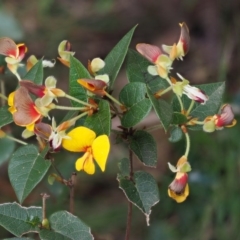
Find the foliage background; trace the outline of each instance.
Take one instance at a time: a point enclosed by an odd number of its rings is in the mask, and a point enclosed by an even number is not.
[[[239,46],[240,26],[240,3],[233,0],[225,1],[215,0],[172,0],[166,1],[146,0],[94,0],[76,1],[60,0],[22,1],[6,0],[0,2],[0,35],[11,37],[17,42],[25,42],[29,49],[28,54],[32,54],[49,59],[57,57],[57,47],[61,40],[66,39],[70,41],[78,59],[86,66],[88,58],[100,57],[104,58],[111,49],[134,25],[139,24],[133,37],[131,47],[135,48],[136,43],[143,42],[159,45],[163,43],[170,45],[178,40],[180,29],[177,23],[185,21],[189,27],[191,38],[191,46],[190,51],[183,62],[178,62],[174,67],[194,84],[199,84],[222,81],[226,81],[226,89],[225,101],[232,103],[238,120],[240,109],[240,50]],[[145,218],[139,210],[134,207],[131,239],[166,240],[183,240],[202,239],[206,240],[223,239],[240,239],[239,227],[240,223],[240,195],[239,176],[240,172],[239,123],[234,128],[209,134],[198,132],[190,132],[192,143],[189,159],[193,169],[190,175],[190,195],[184,203],[178,204],[167,196],[167,188],[174,176],[167,168],[168,161],[174,164],[184,151],[184,141],[173,144],[169,143],[163,130],[152,132],[158,143],[158,167],[154,169],[145,169],[155,177],[158,182],[161,200],[153,209],[150,228],[146,226]],[[96,239],[103,240],[119,240],[124,238],[127,210],[127,202],[123,193],[118,187],[116,176],[118,171],[117,164],[120,159],[127,156],[127,150],[121,145],[116,145],[112,135],[112,150],[106,173],[99,172],[93,176],[89,176],[84,173],[79,174],[76,189],[76,214],[91,227]],[[57,183],[50,187],[45,179],[23,203],[27,206],[41,204],[40,193],[44,191],[52,195],[47,206],[49,214],[57,210],[68,209],[68,189]],[[0,168],[0,203],[16,201],[16,197],[11,187],[7,174],[7,162],[3,162],[9,157],[4,152],[5,148],[11,145],[0,140],[0,160],[2,164]],[[65,153],[56,155],[56,163],[67,178],[73,170],[76,156]],[[57,62],[55,69],[45,69],[45,77],[52,75],[57,76],[59,86],[66,90],[68,82],[68,70]],[[126,83],[126,75],[123,70],[117,78],[114,95],[118,96],[118,92]],[[13,90],[16,85],[17,81],[11,74],[4,76],[7,93]],[[148,126],[156,124],[157,120],[153,113],[139,126]],[[22,130],[11,125],[7,128],[19,138]],[[0,228],[0,238],[11,237],[5,230]],[[134,165],[136,170],[143,169],[142,165],[135,158]],[[57,112],[59,121],[64,116],[64,112]],[[114,122],[114,127],[118,126],[119,122]]]

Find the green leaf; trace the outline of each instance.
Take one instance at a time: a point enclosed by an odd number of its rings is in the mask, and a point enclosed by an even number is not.
[[[216,83],[201,85],[202,86],[197,86],[207,94],[209,98],[205,105],[198,104],[191,112],[190,115],[193,117],[198,117],[200,122],[201,121],[203,120],[208,116],[210,116],[215,114],[218,113],[220,107],[222,103],[222,100],[225,89],[225,82],[220,82],[222,83]]]
[[[42,85],[43,83],[43,71],[42,60],[39,60],[26,74],[23,78],[25,80],[30,80],[37,84]]]
[[[189,115],[193,117],[194,118],[198,118],[199,121],[203,121],[207,116],[211,116],[217,114],[221,106],[222,102],[223,95],[225,90],[225,82],[218,82],[220,83],[215,83],[200,85],[195,86],[202,90],[207,94],[209,98],[205,105],[200,104],[196,102],[192,110]],[[187,96],[183,95],[182,99],[185,110],[187,110],[191,102],[191,101]],[[174,97],[173,101],[173,105],[174,111],[180,111],[180,107],[178,101],[176,97]],[[202,125],[196,125],[192,126],[189,126],[188,129],[193,130],[202,130]]]
[[[149,88],[147,88],[147,93],[150,100],[157,115],[160,120],[161,124],[166,132],[172,120],[173,110],[172,111],[172,106],[164,100],[162,99],[156,99]]]
[[[105,67],[98,72],[98,74],[108,74],[109,76],[110,81],[109,84],[109,88],[112,89],[114,83],[120,69],[127,53],[129,45],[131,41],[136,26],[135,26],[123,37],[111,51],[104,60],[105,62]]]
[[[121,177],[129,177],[130,173],[130,163],[128,158],[124,158],[120,160],[118,164],[118,166],[120,171]]]
[[[172,142],[177,142],[182,139],[183,135],[183,133],[180,127],[176,126],[175,126],[171,129],[170,134],[169,141]]]
[[[30,232],[38,232],[39,230],[38,226],[33,225],[28,223],[28,220],[32,217],[38,217],[40,220],[42,217],[42,211],[41,207],[30,207],[28,208],[20,206],[18,203],[6,203],[4,204],[0,204],[0,225],[17,237],[21,237],[22,235],[27,233]]]
[[[87,69],[83,66],[81,62],[75,58],[71,56],[70,57],[70,63],[69,90],[69,94],[72,96],[85,102],[87,102],[87,96],[86,91],[77,81],[78,79],[85,78],[91,79],[92,78]],[[75,102],[76,101],[71,101],[72,105],[75,106],[79,106],[79,103]]]
[[[107,134],[105,135],[110,135],[111,125],[111,117],[109,104],[108,102],[104,100],[100,100],[99,105],[99,111],[91,116],[88,116],[85,121],[84,126],[85,126],[91,129],[98,135]]]
[[[207,116],[209,116],[213,115],[217,113],[222,103],[222,99],[225,89],[225,83],[223,82],[218,82],[220,83],[215,83],[200,85],[194,86],[202,90],[206,93],[209,98],[205,105],[200,104],[196,102],[192,110],[189,115],[193,117],[198,117],[199,121],[203,121]],[[191,100],[185,95],[183,95],[182,99],[185,110],[187,110],[192,100]],[[180,107],[180,106],[176,97],[173,100],[173,105],[174,111],[179,112],[181,112]]]
[[[174,112],[173,115],[172,124],[179,125],[183,124],[187,122],[187,117],[184,115],[178,112]]]
[[[94,238],[93,237],[88,226],[83,223],[80,219],[66,211],[60,211],[51,215],[49,219],[51,228],[51,230],[48,230],[44,229],[40,231],[40,238],[42,239],[73,240],[79,239],[84,240],[91,240]]]
[[[155,180],[149,173],[141,171],[139,171],[134,173],[134,182],[128,179],[118,176],[119,186],[122,189],[126,196],[128,200],[138,207],[145,215],[146,217],[147,225],[149,225],[150,215],[151,211],[151,207],[155,205],[159,202],[159,193],[156,181]]]
[[[8,170],[10,181],[13,187],[18,199],[21,204],[24,200],[31,192],[39,182],[40,182],[47,172],[50,166],[50,161],[45,160],[45,156],[49,150],[47,148],[42,151],[40,155],[38,152],[38,149],[33,145],[29,145],[21,147],[13,154],[9,164]]]
[[[8,106],[4,106],[0,108],[0,128],[12,122],[13,122],[12,114],[8,111]]]
[[[134,126],[147,116],[150,111],[152,106],[150,101],[146,96],[146,85],[142,83],[138,82],[134,82],[126,85],[125,86],[121,91],[119,97],[120,102],[124,104],[127,109],[122,118],[121,121],[123,127],[130,127]]]
[[[0,165],[8,159],[12,154],[14,150],[15,146],[15,142],[9,139],[5,138],[0,138]]]
[[[141,82],[147,84],[148,88],[150,89],[152,93],[155,93],[160,90],[169,87],[169,85],[166,80],[161,78],[158,76],[153,76],[148,73],[147,69],[149,65],[153,65],[149,61],[137,52],[131,49],[128,50],[127,59],[127,65],[126,67],[127,75],[129,82]]]
[[[147,132],[142,130],[137,130],[133,135],[129,140],[130,140],[130,148],[136,155],[143,164],[150,167],[156,167],[157,159],[157,148],[156,143],[152,135]]]

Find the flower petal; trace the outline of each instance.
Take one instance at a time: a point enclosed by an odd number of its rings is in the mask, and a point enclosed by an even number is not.
[[[45,86],[48,88],[55,88],[56,86],[57,81],[55,77],[51,76],[50,76],[46,78],[45,82]]]
[[[93,142],[96,137],[96,136],[95,132],[85,127],[77,127],[70,131],[67,135],[71,139],[63,139],[62,143],[62,147],[69,151],[76,152],[82,152],[86,151],[88,147],[92,146]]]
[[[104,81],[96,79],[88,79],[82,78],[84,79],[78,79],[77,82],[82,86],[91,92],[95,94],[100,96],[104,96],[105,95],[105,91],[104,90],[107,86],[107,85]]]
[[[162,53],[159,47],[157,46],[152,45],[143,43],[138,43],[140,44],[137,44],[136,48],[138,52],[150,61],[154,63],[155,63],[158,58]]]
[[[94,141],[92,145],[92,150],[94,159],[95,159],[102,171],[105,171],[105,167],[106,163],[110,148],[110,144],[109,139],[107,135],[100,135],[102,136],[98,136]]]
[[[22,44],[17,44],[18,50],[18,56],[17,57],[20,62],[23,58],[24,58],[25,54],[27,51],[28,50],[25,44],[21,43]]]
[[[7,37],[2,37],[4,38],[0,38],[0,54],[6,56],[17,58],[18,52],[18,48],[15,42],[11,39]]]
[[[94,58],[91,62],[91,70],[94,74],[95,73],[97,72],[105,66],[105,63],[102,59],[98,58]]]
[[[186,199],[189,194],[189,188],[188,184],[187,184],[184,189],[184,190],[183,194],[180,195],[175,193],[174,191],[169,188],[168,191],[168,193],[169,197],[173,198],[177,203],[180,203],[186,200]]]
[[[95,172],[95,167],[91,153],[87,152],[80,158],[76,160],[75,167],[77,171],[79,171],[83,170],[87,173],[90,174],[94,174]]]
[[[178,172],[176,175],[175,179],[173,181],[169,186],[168,191],[168,195],[179,203],[184,201],[187,197],[189,194],[189,188],[187,183],[188,181],[188,176],[186,173],[182,173]]]
[[[232,108],[230,104],[226,104],[222,106],[221,111],[220,117],[217,119],[216,126],[219,127],[227,126],[231,126],[231,127],[235,125],[236,123],[236,120],[235,121],[235,122],[234,121],[234,114]],[[235,124],[232,124],[234,123],[235,123]]]
[[[42,97],[46,94],[44,92],[46,87],[41,85],[38,85],[31,81],[27,80],[22,80],[19,82],[20,86],[21,86],[25,87],[28,91],[36,96],[41,98]]]
[[[184,56],[188,53],[190,45],[190,41],[189,30],[185,22],[184,22],[180,24],[179,24],[181,28],[181,32],[179,40],[179,43],[181,43],[183,50],[183,55],[184,53],[183,57]]]
[[[38,120],[40,119],[41,115],[38,111],[27,90],[25,87],[19,87],[21,88],[17,89],[14,95],[14,107],[15,107],[17,111],[13,113],[13,118],[15,123],[20,126],[27,126],[34,123]]]

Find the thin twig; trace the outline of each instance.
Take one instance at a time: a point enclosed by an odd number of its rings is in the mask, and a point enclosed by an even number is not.
[[[42,199],[42,219],[46,219],[46,199],[50,197],[49,195],[45,193],[41,193]]]
[[[64,183],[65,181],[66,183],[66,181],[61,173],[58,169],[53,162],[54,162],[54,159],[51,158],[50,160],[51,164],[54,169],[62,179]]]

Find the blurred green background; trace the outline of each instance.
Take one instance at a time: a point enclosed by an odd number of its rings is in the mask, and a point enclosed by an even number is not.
[[[226,81],[226,93],[223,99],[232,104],[237,119],[239,120],[240,104],[240,2],[235,0],[222,1],[218,0],[171,0],[167,1],[153,0],[121,0],[117,1],[111,0],[43,0],[39,1],[21,0],[1,0],[0,5],[0,36],[9,36],[17,42],[25,42],[29,49],[27,56],[34,54],[39,58],[43,56],[47,59],[57,58],[57,45],[65,39],[70,41],[78,59],[86,66],[87,60],[96,57],[104,58],[112,48],[134,25],[138,25],[131,44],[131,48],[135,48],[136,43],[143,42],[157,45],[166,44],[170,45],[178,40],[180,29],[177,23],[185,21],[190,28],[191,44],[190,51],[183,61],[175,63],[174,68],[194,84],[199,84],[222,81]],[[143,169],[151,173],[158,182],[161,200],[153,209],[149,227],[147,227],[144,215],[134,206],[131,236],[131,240],[213,240],[240,239],[240,159],[239,138],[240,128],[238,123],[234,128],[209,134],[201,132],[190,132],[191,146],[189,160],[193,169],[189,177],[190,195],[184,203],[178,204],[167,196],[167,189],[174,176],[167,168],[167,162],[175,163],[184,152],[185,141],[172,144],[167,141],[168,135],[161,130],[155,131],[153,135],[158,143],[158,167],[154,169],[144,168],[135,157],[134,162],[135,170]],[[111,156],[105,173],[99,172],[93,176],[89,176],[84,173],[79,173],[76,189],[76,215],[92,228],[96,240],[119,240],[124,239],[126,223],[127,203],[125,196],[119,188],[116,176],[118,171],[117,164],[120,159],[127,156],[127,151],[124,146],[115,144],[114,136],[112,136],[112,145]],[[69,190],[57,183],[50,186],[45,178],[23,204],[27,206],[41,204],[40,192],[46,192],[52,196],[48,201],[47,209],[49,215],[57,210],[68,209]],[[0,160],[2,164],[0,170],[0,203],[17,200],[8,179],[7,168],[7,162],[3,162],[9,157],[7,148],[15,147],[7,141],[0,140]],[[76,155],[69,155],[65,152],[56,154],[56,164],[67,179],[74,169]],[[68,77],[68,70],[58,62],[54,69],[45,69],[45,76],[54,75],[58,80],[58,85],[67,91]],[[3,79],[8,93],[16,87],[17,81],[13,75],[7,74]],[[126,82],[126,76],[124,69],[118,76],[116,89],[121,89]],[[149,126],[157,123],[156,117],[152,113],[140,126]],[[10,125],[6,128],[16,136],[20,137],[22,129]],[[0,239],[12,236],[0,227]],[[62,112],[57,112],[59,120],[66,114]],[[120,91],[115,91],[116,96]],[[114,127],[119,123],[114,122]]]

